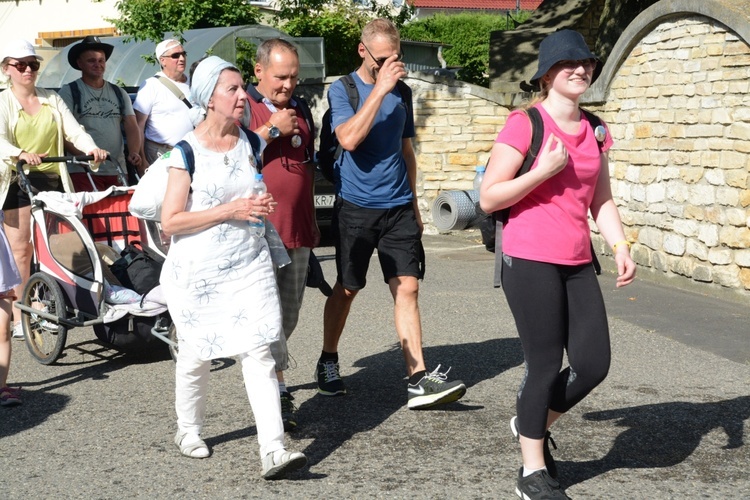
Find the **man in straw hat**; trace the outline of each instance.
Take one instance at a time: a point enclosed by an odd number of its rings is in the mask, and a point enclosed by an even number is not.
[[[106,64],[115,48],[111,45],[104,43],[96,36],[86,36],[82,41],[72,46],[68,53],[68,61],[71,67],[81,72],[81,78],[63,86],[59,93],[80,124],[84,127],[98,145],[109,152],[113,161],[125,169],[126,163],[122,130],[124,130],[129,152],[126,159],[138,169],[142,161],[139,154],[141,147],[141,138],[130,98],[124,89],[104,79]],[[102,189],[118,183],[116,166],[111,162],[105,162],[93,178],[96,189]],[[72,165],[68,168],[76,191],[92,190],[91,183],[79,166]],[[83,154],[68,143],[65,149],[74,154]]]

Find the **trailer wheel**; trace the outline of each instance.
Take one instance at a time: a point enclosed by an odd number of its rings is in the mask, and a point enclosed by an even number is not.
[[[36,315],[23,312],[22,318],[22,326],[27,347],[34,358],[42,364],[47,365],[54,363],[59,357],[65,345],[67,336],[67,326],[53,321],[44,319]],[[37,272],[31,276],[23,292],[22,303],[27,306],[43,311],[58,317],[67,318],[66,303],[61,288],[53,278],[43,272]]]

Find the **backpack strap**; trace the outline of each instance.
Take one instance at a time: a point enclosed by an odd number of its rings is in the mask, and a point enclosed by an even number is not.
[[[192,181],[193,176],[195,168],[195,161],[194,152],[192,146],[185,140],[181,140],[173,147],[179,150],[182,154],[184,163]]]
[[[401,80],[397,80],[396,88],[398,88],[399,92],[407,110],[407,113],[410,113],[413,118],[413,104],[412,91],[410,87],[406,83]]]
[[[104,81],[110,86],[117,97],[120,111],[121,118],[125,118],[125,105],[123,95],[123,89],[117,85],[109,81]]]
[[[314,158],[314,140],[316,136],[315,125],[311,110],[306,100],[300,96],[294,96],[294,98],[298,104],[303,116],[303,117],[307,124],[310,132],[310,142],[305,146],[308,150],[309,158]]]
[[[80,114],[82,106],[81,103],[82,98],[80,88],[78,85],[78,80],[65,84],[70,88],[71,96],[73,104],[73,112],[76,116],[77,120]]]
[[[350,105],[355,112],[358,110],[359,102],[359,93],[354,79],[351,74],[347,74],[340,79],[344,84],[346,90]]]
[[[240,124],[240,129],[244,132],[252,148],[255,161],[255,166],[258,172],[262,172],[261,171],[263,167],[262,156],[262,140],[260,136],[254,132],[245,127]]]
[[[344,85],[350,105],[356,114],[359,104],[359,93],[354,79],[350,73],[340,78],[340,80]],[[337,141],[337,147],[333,157],[334,162],[339,159],[344,150],[342,146]]]

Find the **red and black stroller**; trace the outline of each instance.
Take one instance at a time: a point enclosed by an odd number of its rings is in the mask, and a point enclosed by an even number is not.
[[[140,220],[131,215],[127,208],[133,189],[119,186],[100,192],[66,194],[45,192],[33,192],[22,167],[26,162],[20,161],[17,166],[22,189],[27,191],[31,200],[31,231],[34,254],[31,276],[17,305],[22,312],[22,325],[27,346],[34,357],[42,364],[53,364],[60,356],[65,346],[68,329],[91,326],[98,339],[121,350],[143,352],[173,346],[174,330],[158,286],[142,294],[130,289],[131,281],[158,283],[160,265],[166,255],[168,244],[156,223]],[[76,162],[86,168],[91,156],[44,158],[45,162]],[[120,182],[126,187],[125,176],[120,168]]]

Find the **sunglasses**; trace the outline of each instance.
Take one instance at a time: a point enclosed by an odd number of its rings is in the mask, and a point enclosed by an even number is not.
[[[28,63],[23,61],[20,61],[16,63],[8,63],[8,65],[14,67],[21,73],[26,71],[27,67],[31,69],[32,73],[38,71],[40,67],[40,63],[37,61],[33,61]]]
[[[173,53],[167,56],[161,56],[164,57],[168,57],[174,59],[180,59],[178,58],[183,57],[187,58],[187,52],[185,51],[181,51],[183,52],[179,52]]]
[[[382,66],[385,62],[390,56],[387,57],[375,58],[371,52],[362,41],[363,48],[364,47],[365,48],[367,52],[376,64],[378,67]],[[397,61],[401,61],[403,58],[403,52],[400,51],[398,55]]]
[[[574,72],[577,68],[582,66],[584,70],[589,71],[593,69],[596,65],[596,60],[591,58],[587,59],[581,60],[567,60],[561,61],[556,65],[567,72]]]

